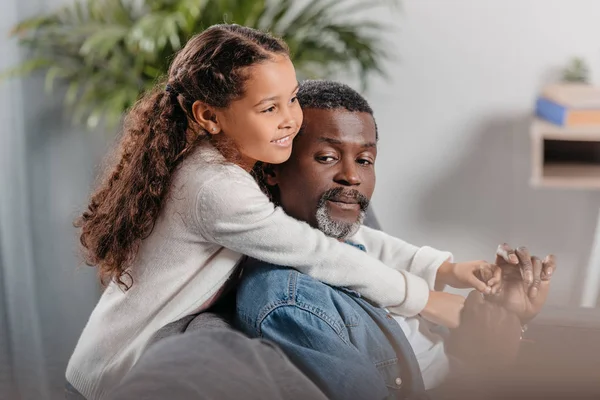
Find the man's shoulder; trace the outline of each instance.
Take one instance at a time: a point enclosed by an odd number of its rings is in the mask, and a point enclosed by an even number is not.
[[[298,272],[288,267],[275,265],[251,258],[243,262],[242,266],[243,270],[237,291],[237,302],[251,300],[253,304],[262,303],[273,301],[283,303],[291,300],[293,296],[289,289],[290,283],[298,278],[294,277]]]
[[[300,298],[310,297],[313,292],[321,292],[335,289],[326,285],[321,282],[290,267],[275,265],[254,259],[248,259],[242,264],[243,272],[238,288],[238,300],[244,300],[251,296],[253,301],[260,303],[275,302],[279,304],[296,304]]]
[[[346,300],[340,290],[327,285],[290,267],[278,266],[251,259],[243,264],[244,271],[237,289],[237,316],[246,320],[245,324],[251,324],[258,328],[264,318],[268,316],[271,311],[281,307],[287,307],[325,314],[334,314]]]

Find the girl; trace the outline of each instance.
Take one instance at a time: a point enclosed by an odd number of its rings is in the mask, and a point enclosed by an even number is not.
[[[440,264],[451,265],[446,281],[486,290],[487,286],[474,276],[475,267],[444,263],[450,255],[427,247],[419,249],[412,260],[409,272],[387,267],[359,250],[328,237],[308,225],[288,217],[268,200],[249,172],[258,161],[274,164],[285,162],[290,157],[292,142],[302,123],[302,112],[296,99],[297,79],[285,43],[265,33],[235,25],[217,25],[191,39],[175,58],[169,70],[166,86],[158,87],[139,101],[127,117],[117,164],[92,196],[88,209],[78,221],[87,263],[98,266],[100,276],[108,285],[85,327],[67,369],[67,380],[89,400],[102,398],[128,371],[140,355],[150,337],[163,326],[182,317],[208,308],[226,287],[242,254],[276,264],[291,266],[331,285],[349,287],[402,315],[411,316],[421,312],[427,304]]]

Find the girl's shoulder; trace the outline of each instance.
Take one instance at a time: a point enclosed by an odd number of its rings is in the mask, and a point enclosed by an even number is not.
[[[208,143],[203,143],[196,148],[181,164],[176,173],[174,179],[174,185],[180,187],[185,187],[189,190],[198,191],[205,187],[210,186],[218,182],[228,182],[232,181],[239,182],[255,181],[250,174],[240,167],[225,160],[218,150]]]

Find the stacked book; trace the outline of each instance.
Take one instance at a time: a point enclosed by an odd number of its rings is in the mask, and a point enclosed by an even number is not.
[[[561,84],[546,87],[538,98],[536,104],[536,115],[540,118],[560,126],[567,127],[600,127],[600,87],[593,86],[582,84]]]

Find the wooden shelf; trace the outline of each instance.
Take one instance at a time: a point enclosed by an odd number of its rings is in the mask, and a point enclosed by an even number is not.
[[[540,120],[534,120],[531,129],[532,161],[531,178],[530,182],[533,186],[553,188],[600,190],[600,127],[563,128]]]
[[[591,189],[600,189],[600,165],[576,164],[570,164],[551,163],[543,165],[541,178],[532,178],[532,184],[536,186],[556,188]]]
[[[567,128],[558,126],[542,120],[536,119],[533,123],[531,131],[532,138],[540,139],[540,138],[553,140],[572,141],[585,141],[600,142],[600,127],[585,127],[573,128],[571,127]]]

